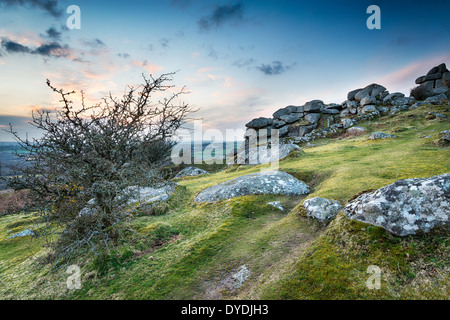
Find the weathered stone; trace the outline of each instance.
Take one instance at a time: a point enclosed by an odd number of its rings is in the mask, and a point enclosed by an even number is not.
[[[409,110],[413,110],[421,106],[426,104],[426,102],[422,101],[418,101],[414,103],[409,109]]]
[[[380,139],[397,138],[395,135],[383,133],[381,132],[375,132],[370,135],[369,139],[374,140]]]
[[[209,174],[209,172],[205,170],[195,167],[189,166],[180,171],[174,178],[180,178],[190,176],[195,176]]]
[[[343,209],[348,218],[381,227],[398,236],[403,236],[427,233],[437,228],[442,228],[448,232],[450,227],[449,223],[450,209],[450,174],[445,174],[427,178],[403,179],[375,191],[363,194],[351,202]]]
[[[323,101],[319,100],[313,100],[309,102],[307,102],[304,106],[304,111],[307,112],[320,112],[320,108],[321,110],[324,106],[324,105]]]
[[[378,106],[376,108],[379,113],[383,115],[387,115],[389,113],[390,109],[388,107]]]
[[[361,110],[362,115],[363,114],[367,114],[376,113],[377,111],[377,109],[375,105],[368,105],[364,106]]]
[[[276,201],[272,202],[269,202],[266,204],[274,207],[284,212],[285,210],[280,201]]]
[[[320,112],[324,114],[331,114],[333,115],[338,114],[341,112],[337,109],[327,108],[323,108],[319,110],[321,111]]]
[[[390,100],[390,101],[392,105],[408,105],[414,103],[414,98],[412,97],[397,97]]]
[[[383,101],[385,103],[390,103],[391,101],[392,100],[398,98],[402,98],[406,96],[404,94],[399,92],[394,92],[396,93],[391,93],[384,98]]]
[[[304,201],[303,206],[306,210],[306,215],[310,217],[314,218],[322,222],[328,221],[332,219],[340,212],[343,207],[338,201],[319,197],[313,197],[315,198],[308,199]]]
[[[306,114],[305,116],[305,120],[309,122],[310,123],[317,123],[319,120],[321,116],[321,114],[319,113],[309,113],[311,114]]]
[[[354,99],[355,101],[355,95],[362,90],[363,90],[361,87],[360,89],[356,89],[351,91],[347,94],[347,100],[353,101]]]
[[[439,104],[443,104],[445,99],[446,100],[447,100],[447,96],[444,94],[442,93],[436,96],[428,97],[425,101],[426,103],[435,104],[433,105]]]
[[[290,105],[285,108],[290,112],[288,113],[303,113],[304,111],[304,107],[302,106],[298,106]]]
[[[276,119],[274,119],[272,125],[273,127],[277,129],[282,127],[286,125],[286,122],[282,120]]]
[[[434,80],[441,79],[442,75],[443,74],[438,73],[436,74],[432,74],[425,76],[425,81],[429,81]]]
[[[443,74],[442,78],[442,82],[443,86],[448,87],[446,88],[450,88],[450,72],[447,72]]]
[[[287,115],[291,112],[286,108],[282,108],[273,113],[273,117],[276,119],[280,119],[281,116]]]
[[[355,135],[355,136],[364,134],[366,133],[366,129],[362,127],[356,126],[355,126],[347,129],[346,132],[351,135]]]
[[[343,126],[343,128],[347,129],[348,128],[354,125],[354,121],[353,120],[348,118],[343,118],[345,119],[341,119],[341,122]]]
[[[212,202],[253,194],[269,194],[292,195],[299,195],[308,194],[310,191],[309,187],[303,182],[290,175],[287,173],[279,171],[262,172],[245,175],[232,180],[227,181],[204,190],[195,198],[194,202]]]
[[[287,135],[289,131],[289,128],[292,126],[290,125],[285,125],[287,126],[280,127],[279,130],[279,137],[283,137]]]
[[[290,137],[301,137],[309,133],[315,129],[316,127],[317,129],[317,124],[313,124],[309,126],[292,126],[289,128],[288,135]]]
[[[155,187],[147,187],[131,186],[126,189],[126,193],[128,193],[129,198],[127,202],[128,207],[134,207],[134,208],[142,206],[153,205],[163,202],[168,201],[171,197],[175,189],[177,184],[172,182],[167,184]],[[94,215],[98,213],[98,208],[95,199],[90,199],[87,203],[85,207],[79,212],[78,217],[89,216]]]
[[[33,236],[36,234],[30,229],[26,229],[7,238],[7,239],[20,238],[29,236]]]
[[[341,105],[345,108],[356,108],[358,107],[358,103],[355,101],[347,100]]]
[[[324,106],[326,107],[323,108],[329,109],[333,109],[342,110],[343,108],[343,106],[341,104],[331,103]]]
[[[435,74],[442,74],[450,71],[446,68],[446,64],[445,63],[441,63],[441,64],[432,68],[426,75],[427,76]]]
[[[355,95],[355,100],[359,102],[364,98],[368,96],[370,96],[376,98],[383,93],[386,89],[386,88],[380,85],[374,83],[369,85],[360,91]]]
[[[244,265],[240,267],[238,271],[231,276],[231,277],[233,280],[233,281],[230,286],[232,290],[233,289],[239,289],[243,285],[245,281],[247,281],[251,274],[250,270]]]
[[[247,128],[260,129],[270,125],[273,123],[273,120],[269,118],[259,117],[261,118],[254,119],[245,125]]]
[[[293,123],[301,119],[304,115],[304,113],[291,113],[287,115],[283,115],[279,117],[280,119],[281,120],[287,123]]]
[[[375,97],[369,96],[367,96],[363,98],[360,102],[360,106],[372,105],[377,103],[377,99]]]
[[[346,118],[345,117],[349,116],[350,112],[349,109],[344,109],[340,112],[339,116],[342,118]]]
[[[426,76],[422,76],[418,77],[415,81],[416,84],[421,84],[425,82],[426,80]]]

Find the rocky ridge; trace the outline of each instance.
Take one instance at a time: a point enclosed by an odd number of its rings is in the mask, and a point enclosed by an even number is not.
[[[266,129],[269,137],[274,129],[278,130],[279,137],[298,143],[307,142],[339,132],[355,125],[359,122],[369,120],[382,115],[395,114],[399,112],[414,109],[424,104],[442,104],[450,98],[450,75],[444,63],[431,69],[426,76],[420,77],[415,81],[427,91],[423,101],[416,100],[414,96],[406,97],[403,93],[397,92],[390,93],[384,86],[374,83],[362,88],[356,89],[349,92],[345,101],[339,104],[335,103],[326,104],[321,100],[313,100],[299,106],[291,105],[281,108],[272,114],[272,118],[262,117],[251,120],[245,125],[247,129],[245,136],[247,141],[254,137],[256,130]]]

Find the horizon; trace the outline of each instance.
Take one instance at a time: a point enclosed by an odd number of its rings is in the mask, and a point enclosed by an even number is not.
[[[31,138],[38,137],[37,131],[28,123],[33,109],[57,109],[59,98],[44,84],[48,77],[57,88],[86,92],[87,104],[93,104],[110,91],[115,96],[121,96],[128,85],[139,84],[143,74],[157,76],[163,73],[175,72],[173,84],[178,88],[186,86],[190,94],[183,96],[184,101],[200,109],[196,115],[203,118],[204,129],[243,129],[244,124],[257,117],[270,117],[277,109],[290,105],[300,105],[317,98],[327,103],[343,103],[349,91],[375,83],[383,85],[391,92],[401,92],[409,96],[409,90],[415,86],[414,80],[439,63],[450,63],[450,25],[447,17],[450,7],[450,3],[443,1],[400,1],[393,3],[382,1],[345,1],[337,3],[332,1],[195,1],[188,0],[120,2],[56,1],[0,1],[0,128],[4,129],[10,122],[22,137],[28,132]],[[366,22],[370,16],[366,11],[371,4],[379,5],[381,13],[381,29],[368,29]],[[80,8],[80,29],[69,29],[66,22],[72,15],[66,11],[73,3]],[[14,142],[12,136],[0,130],[0,142]],[[76,106],[80,100],[74,99]]]

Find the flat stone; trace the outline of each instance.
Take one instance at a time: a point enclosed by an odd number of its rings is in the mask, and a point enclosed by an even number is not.
[[[310,193],[309,187],[306,184],[287,173],[280,171],[270,171],[268,172],[260,172],[246,175],[227,181],[206,189],[198,194],[194,201],[199,203],[206,202],[213,202],[253,194],[274,194],[296,196]]]
[[[319,100],[313,100],[309,102],[307,102],[304,106],[304,111],[307,112],[320,112],[320,108],[321,110],[324,106],[324,105],[323,101]]]
[[[380,139],[397,138],[395,135],[383,133],[381,132],[375,132],[370,135],[369,139],[374,140]]]

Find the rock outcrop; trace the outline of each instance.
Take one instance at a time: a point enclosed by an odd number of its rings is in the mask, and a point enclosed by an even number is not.
[[[450,74],[444,63],[429,70],[426,76],[419,77],[416,81],[426,94],[419,101],[415,101],[415,95],[408,97],[399,92],[389,93],[385,87],[379,84],[373,83],[365,87],[348,92],[346,101],[339,104],[333,103],[327,104],[318,99],[307,102],[303,105],[297,106],[291,105],[280,109],[273,113],[273,118],[257,118],[246,124],[246,128],[257,129],[267,129],[269,136],[273,130],[278,130],[279,137],[290,139],[296,143],[305,142],[335,134],[360,122],[372,119],[381,115],[391,115],[419,107],[425,99],[429,98],[424,104],[442,104],[449,98],[448,93],[450,81]],[[248,140],[249,135],[245,134]]]
[[[436,228],[450,229],[450,174],[444,174],[428,178],[417,178],[400,180],[394,183],[381,188],[375,191],[363,194],[352,201],[344,208],[344,213],[351,219],[382,227],[392,233],[399,236],[403,236],[427,233]]]
[[[432,68],[427,74],[416,79],[415,83],[420,85],[412,90],[418,92],[423,98],[435,96],[444,93],[450,89],[450,73],[447,68],[445,62],[439,65]]]
[[[307,194],[311,191],[306,184],[287,173],[280,171],[268,171],[270,172],[255,173],[242,176],[235,179],[224,182],[204,190],[198,194],[194,201],[199,203],[206,202],[214,202],[226,199],[230,199],[236,197],[253,194],[268,194],[289,195],[293,196]]]

